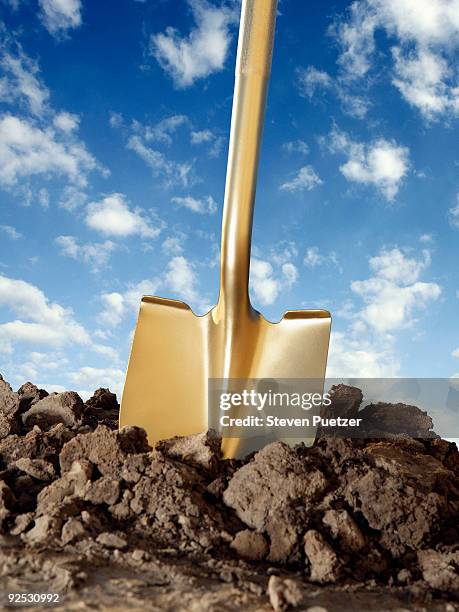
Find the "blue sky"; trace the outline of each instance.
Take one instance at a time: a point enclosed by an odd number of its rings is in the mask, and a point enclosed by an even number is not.
[[[237,36],[238,4],[192,0],[100,1],[66,0],[0,0],[0,371],[16,386],[29,379],[49,389],[73,388],[86,395],[99,385],[121,390],[140,295],[151,293],[185,300],[200,314],[217,302],[220,229]],[[268,319],[278,320],[286,308],[327,307],[334,316],[329,376],[405,376],[448,377],[459,373],[459,280],[458,81],[459,0],[358,0],[353,3],[282,1],[280,5],[255,208],[251,295],[253,303]]]

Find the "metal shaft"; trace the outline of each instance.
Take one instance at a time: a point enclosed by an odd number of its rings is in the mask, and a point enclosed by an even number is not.
[[[259,153],[265,110],[267,86],[270,74],[277,5],[277,0],[243,0],[239,34],[229,148],[224,203],[222,232],[220,293],[218,305],[218,310],[223,311],[226,319],[234,320],[240,315],[245,316],[250,310],[248,287],[253,211],[256,187]]]

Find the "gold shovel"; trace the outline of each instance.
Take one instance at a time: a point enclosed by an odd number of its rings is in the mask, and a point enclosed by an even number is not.
[[[220,292],[217,305],[204,316],[196,316],[185,302],[145,295],[142,299],[130,357],[121,405],[120,426],[133,425],[143,427],[147,432],[150,445],[161,439],[205,431],[208,425],[208,379],[307,379],[324,380],[331,323],[330,312],[322,310],[287,311],[280,322],[272,324],[251,306],[248,289],[252,223],[259,152],[274,37],[277,0],[243,0],[240,25],[222,227]],[[231,437],[223,439],[223,454],[228,457],[239,457],[255,449],[246,440]]]

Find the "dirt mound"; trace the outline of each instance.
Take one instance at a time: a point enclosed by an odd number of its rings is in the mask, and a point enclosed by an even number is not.
[[[109,389],[99,389],[85,404],[73,391],[49,395],[28,382],[16,392],[0,377],[0,531],[3,535],[3,575],[9,577],[8,562],[22,550],[23,572],[33,572],[27,555],[36,550],[34,564],[53,555],[70,556],[80,562],[57,581],[62,589],[83,588],[89,577],[81,568],[82,559],[86,564],[117,563],[119,567],[149,568],[158,551],[197,557],[225,582],[237,582],[239,588],[270,601],[276,610],[298,605],[307,582],[339,588],[399,588],[421,597],[459,598],[459,454],[455,445],[432,435],[419,439],[396,435],[394,404],[378,404],[364,409],[379,415],[378,428],[386,417],[391,438],[351,440],[322,435],[311,448],[274,442],[245,461],[221,460],[219,436],[213,432],[159,442],[155,449],[149,448],[144,431],[133,427],[117,432],[117,401]],[[341,385],[333,389],[333,403],[327,414],[356,415],[363,397],[359,390]],[[414,432],[432,427],[429,418],[413,405],[408,411],[415,424]],[[44,579],[49,567],[44,560],[37,571]],[[253,576],[244,583],[244,571]],[[232,569],[217,571],[218,564]]]

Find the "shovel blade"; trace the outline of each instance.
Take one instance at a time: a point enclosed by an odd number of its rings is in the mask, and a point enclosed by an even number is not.
[[[207,407],[205,399],[207,394],[207,377],[204,345],[203,318],[195,316],[189,306],[183,302],[148,296],[142,299],[124,386],[120,414],[120,428],[129,425],[145,428],[151,445],[159,440],[179,435],[188,435],[207,429]]]
[[[281,381],[281,385],[289,380],[304,381],[299,387],[322,394],[328,353],[331,324],[331,317],[329,311],[319,310],[303,310],[299,311],[288,311],[278,323],[269,322],[256,312],[252,331],[244,340],[244,350],[241,352],[251,354],[251,363],[249,368],[237,371],[237,366],[233,370],[237,374],[233,378],[268,381],[267,388],[272,387],[272,382]],[[225,437],[222,442],[223,456],[241,458],[261,448],[273,438],[267,439],[268,432],[257,437],[237,438]],[[289,438],[276,435],[276,439],[293,446],[301,442],[308,446],[313,444],[317,427],[310,426],[304,431],[304,438]],[[229,436],[227,430],[224,436]],[[298,385],[294,389],[299,390]]]
[[[323,380],[325,373],[331,322],[330,314],[325,310],[288,311],[279,323],[270,323],[253,309],[248,318],[236,328],[242,331],[234,337],[230,352],[224,317],[219,316],[218,305],[203,317],[196,316],[185,303],[156,297],[143,297],[130,356],[121,405],[120,426],[134,425],[145,428],[151,445],[159,440],[179,435],[188,435],[206,430],[208,426],[208,378],[263,379],[308,379]],[[261,447],[263,440],[257,440],[255,449],[250,441],[228,438],[222,443],[225,456],[242,456]]]

